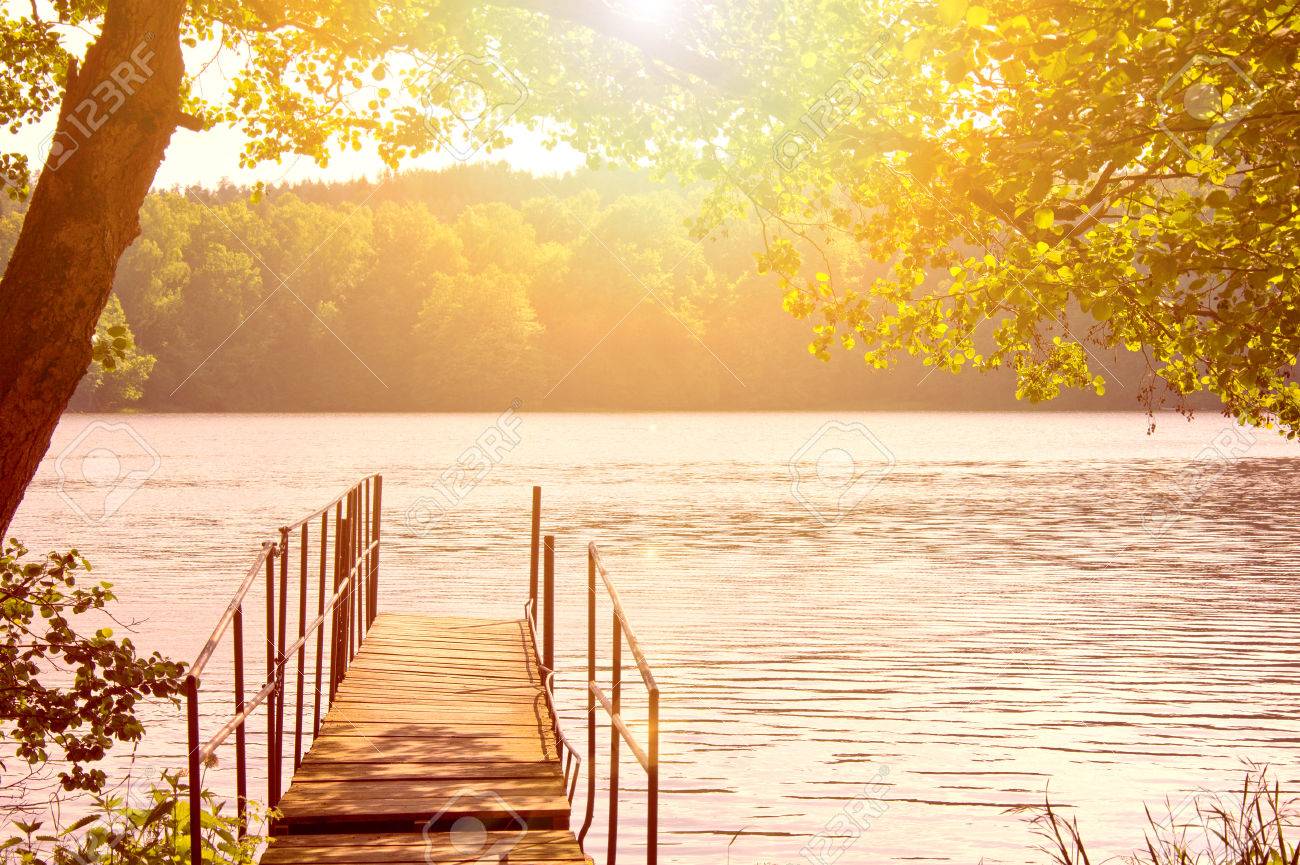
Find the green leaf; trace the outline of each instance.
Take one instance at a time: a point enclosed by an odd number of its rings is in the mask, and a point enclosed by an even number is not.
[[[940,0],[939,5],[939,14],[941,21],[945,24],[950,25],[957,24],[965,15],[968,3],[967,0]]]
[[[1051,208],[1043,207],[1036,210],[1034,216],[1034,223],[1037,228],[1044,230],[1050,229],[1053,225],[1055,220],[1054,212]]]

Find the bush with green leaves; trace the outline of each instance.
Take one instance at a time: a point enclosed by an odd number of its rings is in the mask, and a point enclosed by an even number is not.
[[[92,812],[65,827],[42,833],[43,822],[15,823],[20,832],[0,844],[0,865],[178,865],[190,862],[188,787],[181,782],[179,773],[162,772],[161,783],[149,787],[141,794],[132,795],[129,789],[94,795]],[[225,813],[227,805],[210,792],[204,792],[203,831],[204,861],[216,865],[251,865],[257,861],[257,852],[264,839],[255,834],[242,835],[237,815]],[[260,823],[265,815],[254,812],[255,822]]]

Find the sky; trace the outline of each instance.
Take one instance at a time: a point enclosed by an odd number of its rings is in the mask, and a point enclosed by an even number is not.
[[[307,157],[288,159],[281,163],[267,163],[252,169],[240,169],[238,158],[244,138],[237,130],[218,128],[196,133],[182,129],[177,130],[155,181],[155,189],[194,184],[214,186],[225,180],[238,184],[250,184],[259,180],[269,185],[314,179],[344,180],[362,177],[375,179],[387,170],[372,147],[359,152],[349,151],[334,155],[328,168],[322,169]],[[477,153],[468,162],[506,162],[517,169],[539,174],[559,174],[574,170],[582,164],[583,156],[567,146],[548,151],[526,130],[519,130],[512,145],[491,154]],[[443,154],[430,154],[403,163],[403,168],[443,168],[457,164],[456,158]]]
[[[195,184],[211,187],[226,181],[239,185],[249,185],[260,180],[268,185],[308,180],[347,180],[363,177],[374,179],[385,173],[385,167],[373,147],[333,154],[328,168],[320,168],[309,157],[289,158],[280,163],[266,163],[251,169],[242,169],[238,162],[245,138],[236,130],[225,126],[199,132],[177,129],[155,180],[155,190]],[[549,151],[542,146],[540,135],[519,128],[512,132],[513,144],[490,154],[478,152],[468,162],[505,162],[517,169],[537,174],[562,174],[581,167],[583,155],[564,145]],[[49,146],[48,139],[54,128],[54,116],[50,116],[14,135],[0,135],[3,151],[25,153],[34,169],[43,164]],[[438,169],[458,164],[454,157],[444,154],[427,154],[422,157],[404,162],[402,168]]]

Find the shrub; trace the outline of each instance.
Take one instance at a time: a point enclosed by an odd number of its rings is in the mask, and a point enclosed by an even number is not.
[[[92,812],[66,827],[41,834],[42,822],[15,822],[21,833],[0,844],[0,865],[189,865],[190,853],[188,789],[177,773],[163,772],[161,782],[133,795],[128,790],[93,796]],[[204,810],[201,818],[204,848],[204,862],[213,865],[254,865],[263,839],[255,833],[240,838],[238,817],[226,813],[226,804],[209,792],[203,792]],[[253,809],[249,821],[255,826],[264,825],[266,815]]]

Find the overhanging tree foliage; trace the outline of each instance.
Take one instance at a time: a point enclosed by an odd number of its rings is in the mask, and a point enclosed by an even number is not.
[[[1014,368],[1022,398],[1048,400],[1067,387],[1103,389],[1112,376],[1106,360],[1115,350],[1144,353],[1147,378],[1123,383],[1150,408],[1165,401],[1185,409],[1188,395],[1210,391],[1241,422],[1300,433],[1300,386],[1292,377],[1300,347],[1300,63],[1300,13],[1296,2],[1022,2],[939,0],[935,3],[883,4],[843,43],[827,37],[842,24],[812,23],[804,28],[805,64],[784,70],[786,89],[809,95],[803,116],[747,116],[733,126],[721,151],[714,216],[752,207],[773,231],[762,264],[787,280],[787,310],[815,322],[811,353],[826,360],[838,344],[882,368],[907,353],[945,370]],[[876,280],[840,273],[818,253],[837,243],[857,243],[890,269]]]

